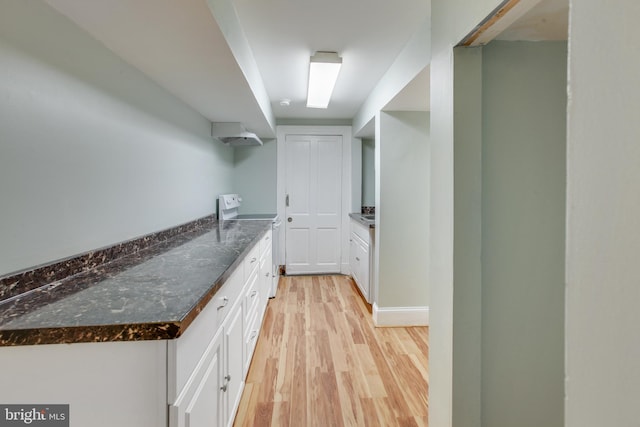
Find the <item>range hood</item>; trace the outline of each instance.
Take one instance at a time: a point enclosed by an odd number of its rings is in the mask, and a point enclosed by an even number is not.
[[[264,144],[259,137],[254,133],[248,132],[242,124],[238,122],[213,122],[211,129],[211,134],[213,138],[220,140],[223,144],[233,146],[260,146]]]

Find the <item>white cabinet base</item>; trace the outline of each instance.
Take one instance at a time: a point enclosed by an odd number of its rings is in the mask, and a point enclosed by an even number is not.
[[[373,237],[369,227],[366,227],[355,220],[351,220],[350,247],[349,259],[350,259],[351,274],[362,295],[369,304],[372,300],[371,289],[371,279],[373,276]]]
[[[70,426],[111,427],[115,426],[130,427],[155,427],[167,425],[167,391],[166,341],[130,341],[120,342],[35,345],[2,347],[0,354],[0,364],[2,371],[0,385],[0,401],[4,404],[70,404]]]

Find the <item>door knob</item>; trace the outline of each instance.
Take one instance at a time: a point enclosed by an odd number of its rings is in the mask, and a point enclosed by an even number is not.
[[[287,221],[290,222],[294,221],[293,220],[292,217],[288,217]]]

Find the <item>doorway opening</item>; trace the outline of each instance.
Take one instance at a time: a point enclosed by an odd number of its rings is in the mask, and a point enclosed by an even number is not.
[[[454,245],[453,268],[454,285],[453,308],[453,425],[477,425],[562,426],[564,417],[564,297],[566,170],[567,38],[568,2],[554,0],[532,1],[506,1],[499,12],[483,21],[454,51]]]

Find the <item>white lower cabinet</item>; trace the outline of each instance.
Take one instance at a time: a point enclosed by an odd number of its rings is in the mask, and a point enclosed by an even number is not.
[[[258,260],[259,250],[252,250],[244,261],[236,270],[216,295],[217,300],[207,306],[181,338],[169,343],[174,347],[169,349],[169,378],[174,373],[175,387],[169,386],[169,403],[170,427],[203,427],[232,426],[241,398],[246,376],[255,347],[267,301],[261,297],[262,283]],[[211,326],[216,330],[204,352],[193,368],[193,353],[202,347],[201,341],[211,336]],[[216,328],[220,311],[224,311],[223,320]],[[180,391],[173,400],[172,389]],[[184,385],[180,379],[189,376]]]
[[[170,425],[177,427],[196,427],[231,426],[244,388],[244,360],[250,358],[245,356],[245,350],[243,330],[243,303],[239,300],[232,308],[221,327],[213,338],[184,388],[170,409],[171,420]]]
[[[373,262],[373,237],[369,227],[366,227],[353,219],[351,222],[350,247],[350,266],[352,276],[364,298],[367,302],[371,302],[371,282]]]

